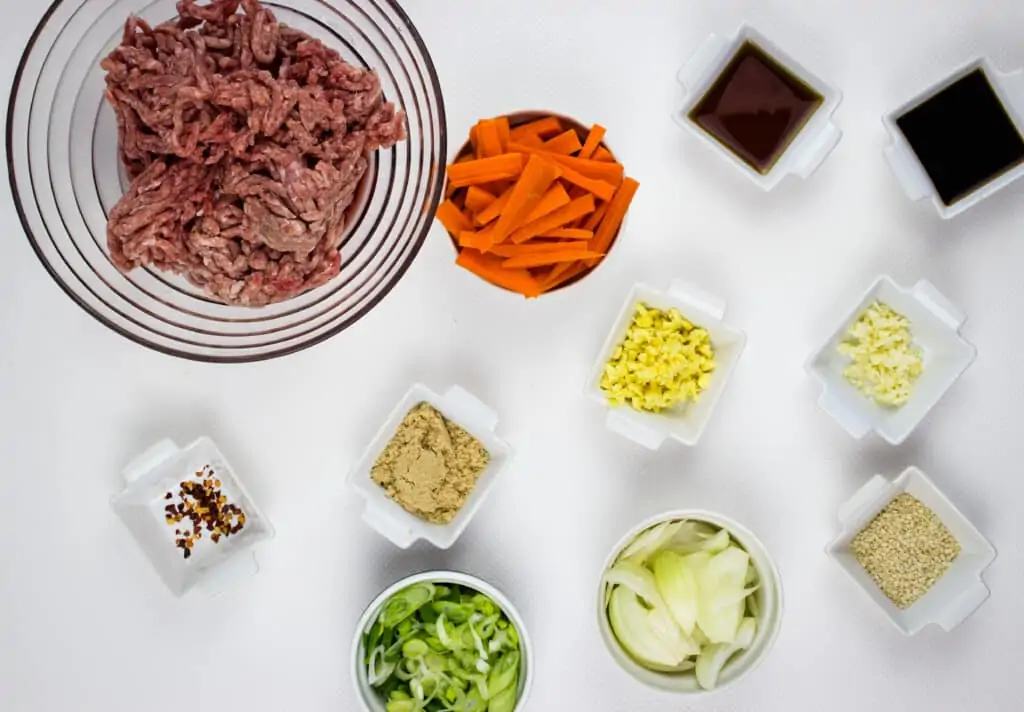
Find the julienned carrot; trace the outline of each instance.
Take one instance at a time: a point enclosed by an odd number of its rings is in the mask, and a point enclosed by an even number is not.
[[[588,194],[582,198],[577,199],[545,216],[529,223],[512,233],[510,237],[512,242],[518,244],[554,229],[559,228],[569,222],[592,212],[595,208],[595,202],[593,196]]]
[[[572,250],[585,251],[586,246],[576,241],[536,242],[531,241],[523,244],[508,244],[494,245],[488,252],[501,257],[508,258],[531,254],[551,253]]]
[[[624,174],[622,164],[605,162],[569,156],[554,156],[553,160],[560,165],[573,169],[590,178],[602,180],[611,184],[616,187],[620,184]]]
[[[535,149],[542,150],[545,141],[535,134],[526,134],[515,140],[510,140],[509,146],[509,150],[514,150],[513,146],[523,146]]]
[[[455,186],[460,187],[517,177],[521,173],[524,166],[523,156],[519,153],[507,153],[492,157],[478,159],[451,165],[447,168],[447,173],[450,184]]]
[[[530,153],[541,153],[560,165],[574,170],[587,177],[603,181],[611,184],[613,188],[618,187],[623,177],[623,167],[612,159],[612,162],[604,162],[591,159],[584,159],[567,155],[562,155],[546,149],[545,144],[537,146],[513,140],[509,145],[509,150],[513,152]]]
[[[579,249],[562,250],[564,251],[530,253],[506,259],[502,264],[504,268],[530,268],[539,267],[566,262],[572,262],[599,258],[604,256],[600,253],[595,253]]]
[[[591,268],[584,262],[570,262],[557,264],[546,277],[541,280],[542,289],[546,292],[551,290],[571,280],[580,274]]]
[[[504,266],[501,258],[489,255],[484,255],[472,250],[461,250],[455,263],[484,279],[497,285],[519,293],[528,298],[540,296],[542,292],[539,281],[525,269],[511,269]]]
[[[511,141],[510,136],[510,125],[508,117],[498,117],[495,121],[503,153],[508,151],[508,147]]]
[[[469,187],[465,196],[465,208],[475,214],[479,214],[496,200],[496,196],[480,187],[475,185]]]
[[[457,235],[463,231],[472,229],[472,224],[455,204],[452,200],[449,199],[440,204],[436,212],[436,216],[445,228],[450,234]]]
[[[511,186],[503,192],[485,209],[476,215],[474,222],[479,226],[486,225],[496,219],[497,219],[505,205],[511,197],[514,186]]]
[[[542,138],[556,135],[562,131],[562,126],[560,120],[556,117],[552,116],[549,116],[512,128],[510,133],[512,142],[518,141],[523,135],[532,134]]]
[[[465,230],[458,233],[458,242],[460,247],[477,249],[482,251],[491,246],[492,243],[491,236],[493,228],[486,228],[478,231]]]
[[[540,202],[551,185],[562,174],[562,169],[551,161],[536,155],[532,155],[512,191],[510,198],[502,209],[491,236],[492,244],[502,243],[514,229],[521,225]]]
[[[589,242],[589,249],[594,252],[603,253],[607,251],[619,228],[639,185],[636,180],[626,177],[608,205],[606,215],[597,228],[593,237]],[[591,265],[597,264],[591,260]]]
[[[526,218],[524,222],[528,223],[537,220],[566,205],[572,200],[561,183],[556,183],[550,187],[541,200]]]
[[[591,129],[578,155],[582,159],[589,159],[598,148],[606,133],[606,129],[599,124],[595,124]]]
[[[504,152],[501,144],[501,140],[496,120],[490,119],[486,119],[478,122],[476,126],[477,152],[477,157],[482,158],[498,156]]]
[[[582,147],[575,130],[570,129],[543,143],[541,147],[542,149],[553,153],[567,156],[579,151]]]
[[[562,165],[562,178],[566,181],[572,184],[580,187],[602,200],[608,201],[612,199],[616,191],[615,186],[606,182],[589,178],[575,170]]]
[[[582,225],[582,229],[587,230],[595,230],[599,225],[607,212],[609,203],[605,202],[598,206],[597,209],[586,218]]]
[[[612,153],[604,146],[599,146],[592,157],[595,160],[603,162],[615,162],[615,159]]]
[[[564,239],[573,240],[588,240],[593,237],[593,232],[589,229],[563,229],[552,230],[541,235],[539,237]]]

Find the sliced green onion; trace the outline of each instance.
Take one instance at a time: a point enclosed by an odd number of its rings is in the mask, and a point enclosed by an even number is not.
[[[367,627],[364,643],[374,642],[366,654],[367,673],[386,704],[387,712],[500,712],[512,712],[518,696],[516,684],[521,662],[518,633],[494,601],[480,593],[460,586],[419,584],[398,593],[384,604],[377,619]]]
[[[403,590],[391,597],[384,606],[378,622],[386,628],[394,628],[414,614],[423,606],[430,602],[434,598],[435,588],[431,583],[420,583]]]

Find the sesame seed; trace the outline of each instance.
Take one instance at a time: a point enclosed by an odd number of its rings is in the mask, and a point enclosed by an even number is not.
[[[960,544],[934,512],[911,495],[904,493],[896,497],[861,531],[851,541],[850,548],[855,558],[888,598],[900,609],[906,609],[924,595],[946,572],[961,550]]]

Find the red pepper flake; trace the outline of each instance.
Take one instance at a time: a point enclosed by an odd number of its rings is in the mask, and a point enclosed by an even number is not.
[[[244,512],[237,506],[228,502],[227,497],[220,492],[221,481],[214,476],[214,470],[208,465],[194,474],[198,481],[186,480],[180,483],[177,504],[170,504],[165,507],[167,524],[172,526],[188,519],[192,530],[175,528],[176,546],[183,550],[183,557],[188,560],[196,543],[202,538],[203,529],[211,533],[210,539],[216,544],[223,538],[239,533],[244,527],[246,519]],[[164,500],[174,499],[173,493],[167,492]]]

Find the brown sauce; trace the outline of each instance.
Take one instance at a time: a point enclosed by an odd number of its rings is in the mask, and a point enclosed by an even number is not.
[[[768,173],[811,116],[823,102],[822,96],[782,66],[755,43],[748,41],[741,47],[704,96],[690,113],[688,117],[729,150],[760,173]]]

